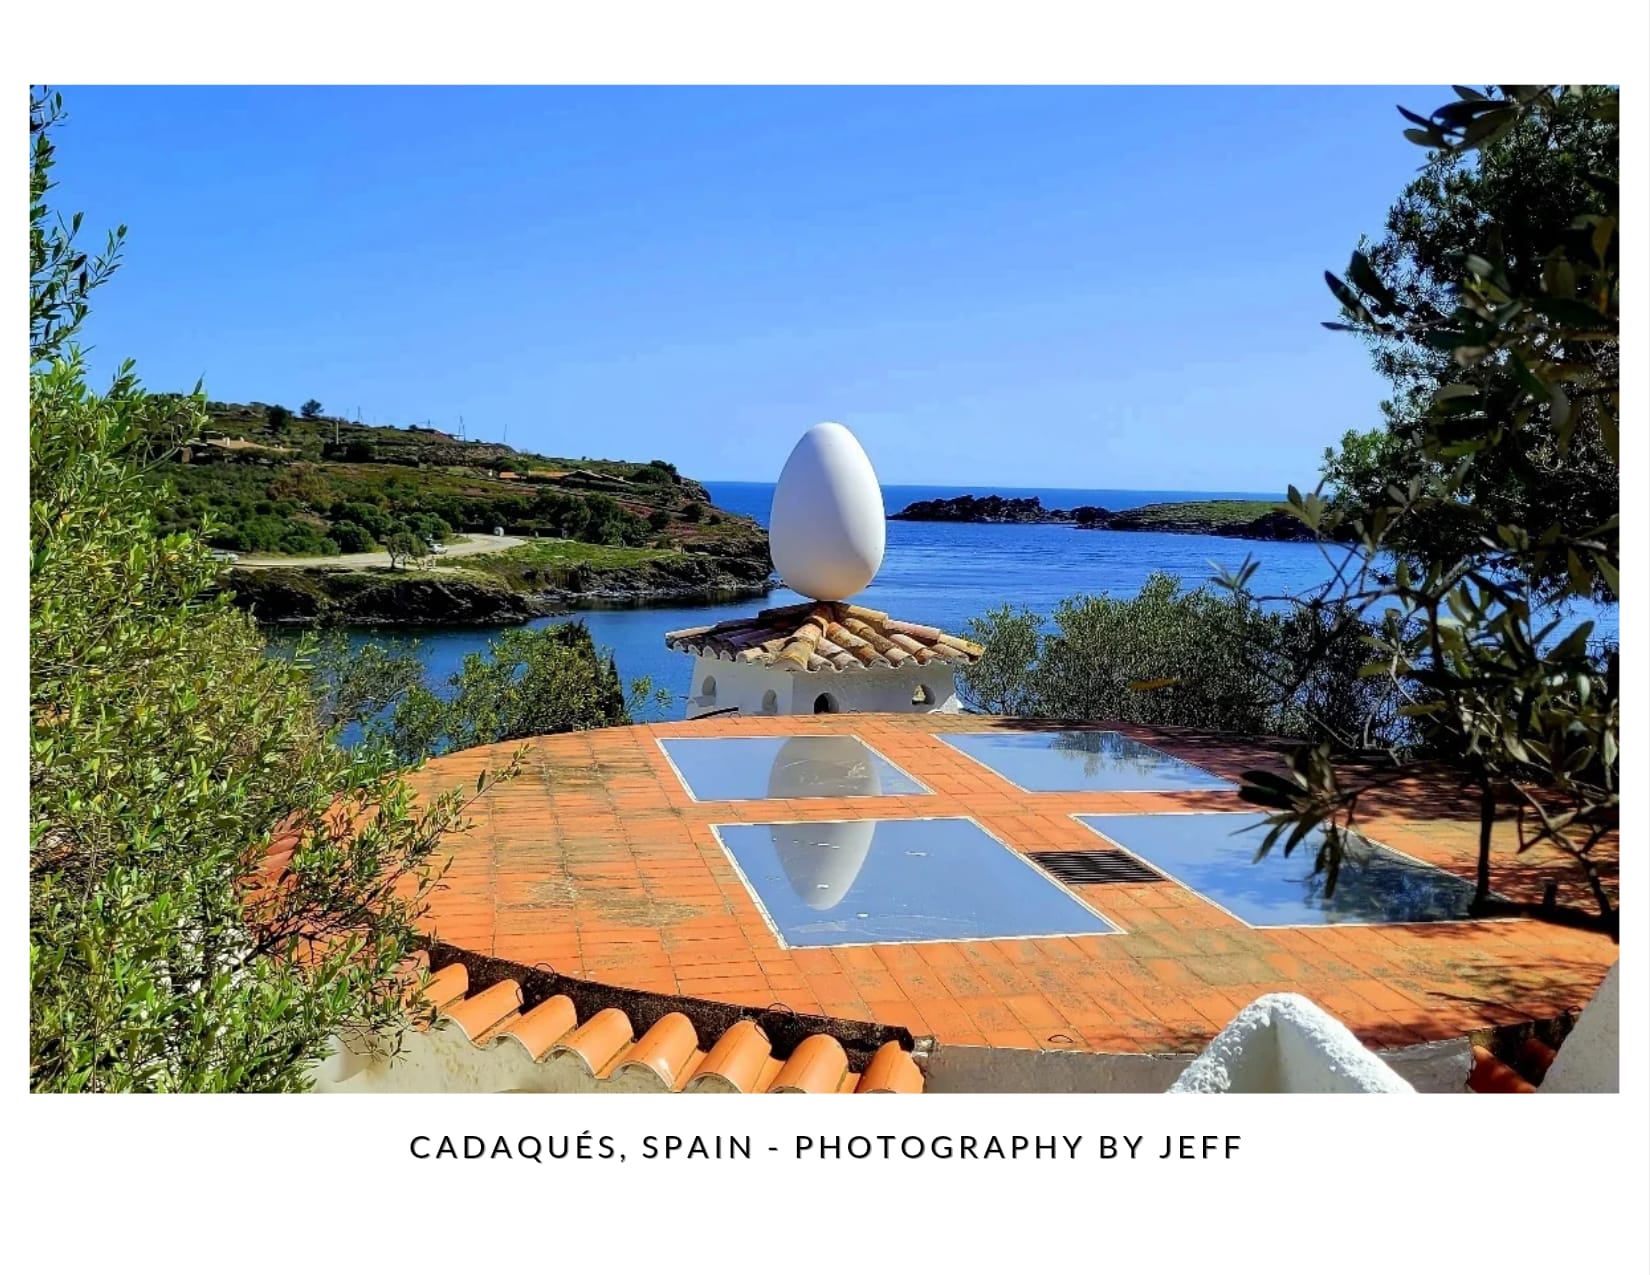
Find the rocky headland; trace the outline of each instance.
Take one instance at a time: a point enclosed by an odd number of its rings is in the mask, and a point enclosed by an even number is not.
[[[775,585],[767,553],[614,553],[599,561],[559,561],[527,545],[520,550],[464,560],[463,565],[436,569],[232,568],[226,571],[222,581],[237,603],[268,624],[409,625],[449,626],[514,624],[592,604],[640,606],[708,602],[766,595]]]
[[[1084,505],[1068,509],[1045,508],[1038,497],[1007,498],[997,495],[965,496],[914,502],[889,518],[904,521],[1071,525],[1085,530],[1138,531],[1208,535],[1270,541],[1310,541],[1315,537],[1307,527],[1269,500],[1219,500],[1157,503],[1119,511]]]
[[[889,515],[891,520],[1001,524],[1103,525],[1113,515],[1099,506],[1080,506],[1070,509],[1046,509],[1037,497],[1007,498],[997,495],[965,496],[913,502],[900,512]]]

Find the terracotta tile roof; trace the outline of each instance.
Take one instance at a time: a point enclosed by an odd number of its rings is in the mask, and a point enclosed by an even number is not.
[[[1472,1046],[1472,1065],[1467,1084],[1469,1091],[1480,1093],[1523,1093],[1536,1092],[1559,1052],[1536,1035],[1530,1035],[1503,1047],[1502,1052],[1511,1056],[1504,1059],[1480,1042]]]
[[[1467,1083],[1469,1091],[1480,1093],[1526,1093],[1535,1092],[1536,1088],[1513,1068],[1493,1055],[1487,1048],[1475,1044],[1472,1048],[1473,1063]]]
[[[984,654],[979,645],[929,626],[891,619],[887,613],[841,602],[810,602],[763,610],[755,616],[666,633],[665,642],[670,649],[715,658],[763,664],[782,671],[832,672],[931,664],[970,665]]]
[[[580,1019],[572,997],[554,993],[527,1007],[521,980],[505,977],[475,991],[466,964],[453,960],[425,979],[429,957],[423,953],[407,966],[408,1000],[427,1016],[427,1030],[460,1033],[475,1048],[517,1050],[536,1066],[570,1069],[597,1088],[619,1091],[754,1093],[921,1093],[925,1079],[914,1057],[895,1039],[878,1045],[861,1072],[853,1069],[845,1043],[825,1031],[805,1035],[783,1058],[767,1030],[753,1018],[739,1017],[709,1041],[702,1041],[692,1019],[679,1009],[666,1012],[639,1034],[625,1010],[612,1004]]]

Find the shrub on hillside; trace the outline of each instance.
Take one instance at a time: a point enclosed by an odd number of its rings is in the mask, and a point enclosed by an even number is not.
[[[374,548],[374,539],[365,529],[356,523],[346,520],[333,523],[330,534],[340,553],[347,554],[369,552]]]

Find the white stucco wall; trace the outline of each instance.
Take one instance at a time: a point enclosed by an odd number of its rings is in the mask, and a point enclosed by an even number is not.
[[[948,664],[816,674],[780,672],[762,665],[697,656],[694,661],[686,714],[689,719],[734,708],[743,716],[782,715],[813,715],[819,695],[831,695],[837,712],[960,712],[954,671]],[[932,701],[915,705],[911,698],[920,685],[927,688]],[[706,694],[707,681],[714,681],[714,694]]]
[[[1614,1093],[1619,1091],[1619,960],[1611,969],[1560,1048],[1539,1089],[1543,1093]]]
[[[622,1092],[668,1092],[670,1087],[648,1068],[630,1066],[600,1080],[581,1055],[573,1051],[556,1051],[536,1062],[516,1040],[505,1036],[479,1048],[455,1025],[441,1024],[427,1031],[406,1033],[401,1053],[393,1056],[354,1054],[337,1045],[336,1052],[312,1071],[314,1093],[485,1093],[518,1092],[569,1093]]]
[[[1414,1088],[1373,1052],[1364,1047],[1343,1024],[1303,996],[1293,993],[1275,993],[1260,997],[1243,1010],[1213,1039],[1168,1091],[1173,1092],[1228,1093],[1291,1093],[1414,1092]]]

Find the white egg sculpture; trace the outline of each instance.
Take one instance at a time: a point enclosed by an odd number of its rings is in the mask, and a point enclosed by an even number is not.
[[[788,587],[814,600],[838,601],[858,593],[870,583],[880,566],[885,549],[886,529],[882,493],[870,460],[854,435],[840,423],[823,423],[810,428],[793,448],[776,485],[769,520],[770,553],[779,575]]]

